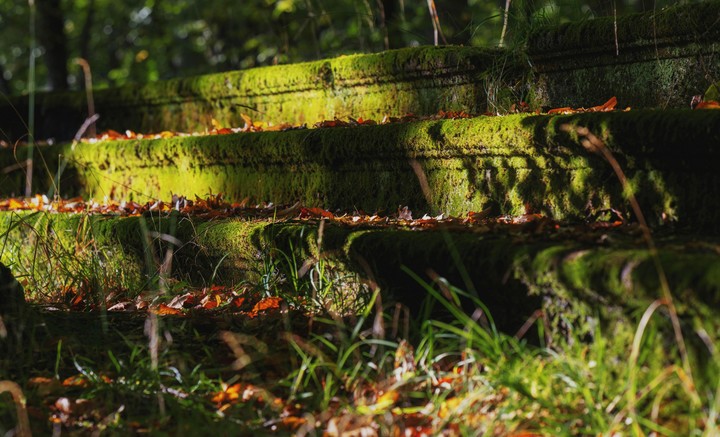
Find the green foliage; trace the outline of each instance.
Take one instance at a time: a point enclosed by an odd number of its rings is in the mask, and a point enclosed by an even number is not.
[[[62,0],[60,4],[65,33],[54,37],[67,39],[69,83],[72,88],[81,88],[83,81],[80,69],[72,59],[86,56],[92,68],[95,86],[101,87],[260,66],[330,57],[341,54],[384,50],[386,31],[391,48],[431,44],[433,31],[425,2],[384,2],[389,6],[395,4],[397,13],[384,19],[379,2],[352,0],[256,0],[240,2],[184,0],[173,1],[139,0],[116,2],[109,0]],[[436,1],[443,32],[449,43],[478,46],[496,46],[500,37],[505,0]],[[0,0],[0,91],[17,94],[27,91],[27,72],[29,55],[28,8],[26,1]],[[516,0],[511,3],[508,39],[511,47],[523,44],[529,29],[537,24],[562,22],[612,14],[606,3],[596,0]],[[678,1],[617,0],[617,14],[663,7]],[[47,88],[48,72],[45,63],[38,61],[37,80],[40,89]],[[41,45],[35,55],[45,58],[47,49]]]

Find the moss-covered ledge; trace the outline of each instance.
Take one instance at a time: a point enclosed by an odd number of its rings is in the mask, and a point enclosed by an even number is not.
[[[407,205],[416,215],[425,213],[462,215],[490,207],[497,214],[523,214],[528,207],[554,218],[576,220],[603,209],[630,210],[620,183],[604,160],[582,148],[571,127],[586,127],[604,140],[617,157],[651,224],[678,223],[717,232],[720,221],[720,210],[712,200],[720,191],[720,179],[714,167],[718,159],[720,111],[675,110],[577,114],[564,116],[518,115],[341,128],[174,138],[157,140],[122,141],[58,146],[37,150],[46,165],[35,170],[38,188],[68,196],[80,194],[100,200],[106,196],[143,202],[155,199],[169,199],[173,193],[190,197],[222,192],[229,201],[251,200],[288,204],[297,203],[331,209],[395,212],[399,205]],[[18,170],[3,176],[2,190],[5,195],[23,190],[24,174]],[[0,167],[9,167],[17,161],[10,149],[0,151]],[[64,168],[59,184],[48,185],[57,178],[57,168]]]
[[[318,221],[280,222],[231,219],[208,221],[178,216],[115,217],[37,213],[0,213],[0,232],[5,241],[0,258],[25,285],[32,298],[44,293],[56,299],[63,290],[84,290],[86,299],[102,299],[110,293],[125,292],[131,297],[140,292],[157,290],[159,277],[196,284],[270,284],[268,292],[309,293],[321,273],[337,295],[324,296],[336,303],[343,302],[342,295],[358,296],[368,292],[366,279],[371,278],[383,291],[418,311],[426,292],[407,272],[414,272],[427,282],[436,274],[461,288],[475,292],[486,303],[501,327],[513,332],[537,309],[543,309],[556,330],[570,329],[571,324],[589,336],[598,323],[623,322],[635,323],[648,304],[662,296],[651,255],[635,232],[562,229],[539,234],[492,232],[349,227],[326,223],[320,240]],[[717,238],[678,237],[658,239],[659,256],[680,313],[691,327],[693,320],[715,320],[713,313],[720,301],[720,258]],[[720,334],[720,324],[714,322],[706,328],[712,337]]]
[[[508,106],[513,103],[511,86],[515,86],[522,76],[507,54],[498,50],[448,46],[411,48],[364,55],[352,55],[312,62],[258,68],[95,91],[96,111],[100,114],[99,127],[123,132],[128,129],[138,132],[158,132],[166,130],[192,132],[201,132],[212,127],[212,118],[225,126],[243,126],[242,114],[247,114],[256,121],[299,124],[346,117],[381,119],[385,116],[402,116],[408,113],[423,115],[435,113],[439,110],[461,110],[480,114],[499,105]],[[83,122],[86,112],[85,93],[37,94],[37,138],[54,137],[58,140],[70,140]],[[26,131],[17,114],[27,114],[27,99],[17,98],[8,103],[0,102],[0,124],[5,136],[14,139],[25,136]],[[486,89],[491,86],[497,91],[487,96]]]
[[[536,29],[529,38],[528,52],[538,78],[535,87],[539,100],[550,106],[586,106],[604,101],[615,94],[622,105],[636,107],[688,107],[692,96],[702,94],[720,74],[720,23],[717,18],[720,14],[720,1],[708,1],[669,7],[655,11],[618,17],[617,22],[609,17]]]

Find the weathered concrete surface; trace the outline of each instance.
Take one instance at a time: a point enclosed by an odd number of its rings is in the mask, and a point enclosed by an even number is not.
[[[511,89],[521,78],[509,65],[508,56],[497,50],[456,47],[422,47],[365,55],[353,55],[313,62],[259,68],[95,91],[96,111],[100,114],[99,129],[129,130],[146,133],[165,131],[201,132],[212,127],[212,118],[225,126],[243,126],[242,114],[248,114],[253,120],[274,123],[309,124],[335,118],[359,117],[381,120],[383,116],[424,115],[436,113],[440,110],[463,110],[475,113],[482,113],[499,105],[509,106],[513,101]],[[71,139],[82,124],[87,114],[84,93],[37,94],[37,138]],[[11,141],[25,136],[27,129],[18,114],[27,115],[27,99],[15,98],[10,103],[0,103],[0,126]]]
[[[332,281],[331,295],[314,294],[335,304],[364,302],[370,290],[365,280],[371,278],[384,291],[417,311],[427,292],[408,272],[415,272],[422,280],[430,282],[435,273],[452,284],[476,294],[488,307],[500,327],[514,332],[536,309],[543,309],[556,329],[569,329],[572,324],[583,335],[592,335],[597,323],[633,319],[652,301],[662,297],[655,265],[638,232],[565,228],[535,232],[530,228],[412,230],[399,228],[355,227],[326,223],[320,240],[318,221],[281,222],[229,219],[208,221],[176,215],[118,218],[114,217],[39,213],[0,213],[0,235],[6,236],[1,261],[11,265],[32,297],[45,292],[58,300],[64,290],[83,290],[86,301],[102,301],[107,294],[120,291],[131,296],[146,290],[156,291],[160,276],[202,285],[211,281],[216,284],[267,284],[272,294],[280,288],[291,295],[312,294],[314,284]],[[720,258],[717,237],[658,238],[659,258],[683,319],[714,320],[713,311],[720,302]],[[716,338],[720,324],[714,323],[710,335]]]
[[[720,2],[709,1],[665,8],[652,12],[618,17],[616,38],[614,19],[610,17],[538,29],[530,36],[528,53],[538,80],[533,86],[538,103],[556,107],[571,106],[575,107],[596,105],[615,95],[622,106],[667,108],[689,108],[692,96],[703,94],[707,87],[720,78]]]
[[[57,146],[37,150],[45,164],[34,172],[40,190],[51,190],[64,196],[81,194],[101,200],[104,196],[146,202],[157,198],[168,200],[172,194],[203,197],[209,193],[223,193],[230,202],[250,197],[253,202],[269,201],[279,204],[301,203],[333,210],[395,211],[402,204],[419,213],[463,215],[491,207],[494,214],[523,214],[528,208],[561,220],[578,220],[602,209],[613,208],[631,215],[627,196],[630,189],[637,197],[651,224],[677,223],[717,232],[720,221],[720,209],[712,200],[720,191],[720,177],[714,167],[718,159],[720,139],[720,111],[645,111],[592,113],[561,116],[520,115],[340,128],[111,142]],[[606,161],[582,147],[574,127],[587,127],[607,144],[628,177],[629,186],[624,189]],[[24,174],[18,170],[3,176],[2,193],[19,193],[24,185]],[[5,168],[16,162],[11,150],[0,152],[0,167]],[[48,184],[57,178],[58,168],[64,168],[59,184]]]

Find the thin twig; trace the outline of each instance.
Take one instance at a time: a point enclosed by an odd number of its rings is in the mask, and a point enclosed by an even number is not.
[[[27,412],[26,399],[19,385],[13,381],[5,380],[0,382],[0,393],[7,392],[11,394],[16,407],[18,424],[17,429],[17,437],[30,437],[32,435]]]
[[[616,56],[619,56],[619,49],[618,34],[617,15],[617,11],[616,2],[617,1],[613,0],[613,7],[614,29],[614,39],[616,51]]]
[[[28,148],[27,146],[25,197],[31,197],[32,193],[33,165],[35,116],[35,67],[36,63],[35,58],[36,32],[36,9],[34,0],[28,0],[30,15],[29,21],[30,39],[31,38],[28,77],[28,96],[29,100],[28,109]]]
[[[94,122],[95,118],[95,111],[93,95],[92,75],[89,63],[84,58],[76,58],[75,63],[81,66],[83,71],[84,76],[88,114],[88,118],[93,120],[88,128],[88,133],[90,137],[96,137],[96,131]]]
[[[511,4],[511,0],[506,0],[506,2],[503,19],[503,25],[501,33],[500,41],[499,42],[499,46],[502,47],[504,46],[504,40],[506,35],[508,24],[509,13],[509,9]]]
[[[561,126],[561,129],[567,132],[574,130],[582,138],[581,143],[587,150],[600,155],[610,164],[619,180],[624,191],[628,193],[629,202],[638,221],[643,236],[658,276],[662,295],[662,303],[667,306],[676,341],[685,373],[688,377],[689,384],[685,388],[690,392],[695,393],[692,371],[677,311],[673,299],[668,280],[663,267],[650,229],[646,221],[636,197],[630,188],[629,182],[620,165],[606,145],[586,127],[576,127],[566,124]]]
[[[439,41],[438,36],[442,39],[444,45],[448,45],[447,41],[442,31],[434,0],[427,0],[428,7],[432,22],[434,30],[434,45],[437,46],[439,45]]]

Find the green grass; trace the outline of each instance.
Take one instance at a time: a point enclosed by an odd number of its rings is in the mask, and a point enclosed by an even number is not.
[[[670,324],[660,311],[650,312],[638,324],[636,335],[637,357],[632,361],[632,336],[619,336],[597,327],[591,344],[578,338],[546,339],[545,322],[539,318],[524,339],[498,331],[482,303],[439,278],[432,285],[414,277],[427,296],[425,315],[409,320],[390,303],[380,312],[379,289],[357,314],[341,316],[318,305],[312,314],[293,310],[246,322],[228,322],[228,316],[204,324],[192,319],[159,318],[160,347],[156,364],[143,332],[144,316],[133,322],[110,319],[110,334],[100,340],[86,332],[88,325],[72,327],[73,314],[67,316],[69,329],[31,337],[25,347],[35,347],[36,359],[19,368],[0,368],[0,379],[13,379],[25,387],[36,433],[49,433],[53,427],[48,418],[54,415],[64,431],[87,433],[102,429],[111,433],[146,432],[161,434],[208,432],[292,433],[291,420],[312,436],[344,427],[372,430],[384,435],[415,425],[434,433],[444,430],[452,435],[506,435],[523,431],[547,435],[649,435],[714,435],[717,431],[718,356],[692,361],[696,381],[689,381],[673,342]],[[6,432],[15,420],[14,406],[6,393],[0,396],[0,432]],[[247,400],[213,401],[213,396],[239,382]],[[81,377],[83,386],[61,386],[58,382],[32,383],[34,376]],[[291,299],[284,284],[293,283],[297,278],[272,283],[269,293]],[[473,315],[460,310],[458,301],[470,299],[478,309]],[[73,407],[65,415],[56,407],[64,402]],[[50,314],[46,322],[61,326]],[[49,340],[53,347],[35,343]],[[293,286],[294,299],[300,286]]]

